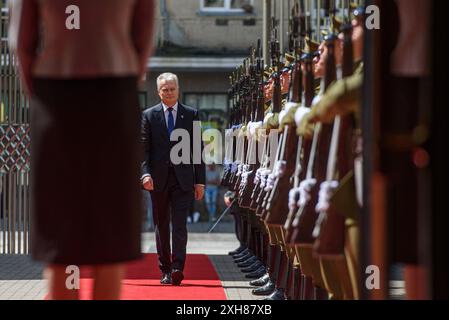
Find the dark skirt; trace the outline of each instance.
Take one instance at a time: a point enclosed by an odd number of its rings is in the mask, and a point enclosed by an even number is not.
[[[31,252],[33,259],[52,264],[72,264],[77,265],[118,263],[141,258],[141,241],[142,203],[139,183],[141,152],[139,141],[140,112],[137,94],[137,82],[135,77],[118,78],[77,79],[69,80],[35,78],[33,84],[34,94],[31,104],[31,172],[32,211],[31,224]]]

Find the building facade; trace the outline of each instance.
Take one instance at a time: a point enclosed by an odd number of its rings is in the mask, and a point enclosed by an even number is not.
[[[220,122],[219,127],[224,126],[223,119],[228,110],[228,102],[227,91],[229,87],[229,76],[242,61],[249,51],[250,46],[256,43],[258,38],[262,38],[262,1],[258,0],[158,0],[157,3],[156,16],[155,53],[149,63],[147,77],[142,96],[142,104],[146,106],[154,105],[159,101],[156,88],[156,77],[163,72],[173,72],[179,76],[182,102],[196,107],[200,110],[202,120],[207,121],[213,119]]]

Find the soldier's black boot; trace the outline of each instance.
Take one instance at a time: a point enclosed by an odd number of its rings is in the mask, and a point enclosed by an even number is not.
[[[259,236],[258,240],[260,253],[260,259],[266,267],[267,263],[266,254],[267,254],[264,240],[264,235],[262,230],[260,229],[262,228],[259,224],[259,233],[258,231]]]
[[[271,295],[264,299],[265,300],[286,300],[285,296],[284,289],[280,288],[278,289],[276,289]]]
[[[270,277],[268,273],[266,273],[257,279],[250,282],[249,284],[252,286],[260,287],[266,284],[270,279]]]
[[[234,250],[229,252],[228,254],[232,256],[236,255],[240,253],[247,248],[245,247],[247,246],[241,245],[236,249]]]
[[[301,298],[301,278],[302,274],[300,268],[295,268],[294,275],[294,288],[293,299],[296,300],[300,300]]]
[[[253,227],[251,230],[252,237],[251,238],[254,250],[254,253],[256,257],[260,260],[261,260],[261,252],[259,242],[259,233],[256,227]],[[254,220],[253,223],[255,223]]]
[[[280,251],[280,260],[278,266],[278,270],[276,274],[276,281],[275,283],[276,289],[282,289],[284,294],[288,279],[289,274],[289,269],[288,258],[285,251]]]
[[[295,275],[293,267],[293,265],[290,265],[289,267],[288,274],[287,283],[285,287],[285,295],[287,298],[287,300],[292,300],[294,299],[295,281]]]
[[[272,270],[271,277],[274,279],[278,279],[281,263],[282,252],[281,251],[279,246],[274,246],[274,251],[272,263],[272,268],[269,268]]]
[[[301,290],[301,300],[312,300],[315,298],[314,295],[313,281],[312,278],[304,275],[302,275]]]
[[[250,273],[249,273],[245,275],[245,278],[250,279],[257,279],[265,275],[266,273],[266,268],[263,266],[262,266],[255,271]]]
[[[235,264],[236,263],[240,263],[245,261],[253,256],[253,254],[248,250],[246,253],[246,254],[240,256],[234,259]]]
[[[250,265],[250,266],[242,268],[241,271],[241,272],[246,273],[250,273],[255,271],[259,269],[259,268],[264,265],[258,260],[257,260]]]
[[[253,290],[253,294],[258,295],[268,295],[273,292],[275,287],[274,280],[271,280],[275,278],[276,271],[280,257],[280,251],[276,250],[279,248],[274,245],[270,245],[268,242],[268,249],[267,260],[268,264],[267,273],[258,279],[249,283],[252,285],[260,287]],[[256,293],[255,290],[259,290]]]
[[[254,262],[258,261],[257,257],[253,255],[243,261],[239,262],[237,262],[237,266],[240,268],[245,268],[251,266]]]
[[[246,255],[247,253],[248,255],[249,250],[246,246],[245,249],[244,249],[238,253],[233,255],[233,258],[236,259],[240,258]]]
[[[315,286],[314,289],[314,296],[315,300],[327,300],[329,299],[329,295],[326,289],[325,289],[318,287]]]
[[[270,280],[266,283],[266,284],[261,287],[252,290],[252,294],[260,296],[261,295],[268,295],[272,294],[275,290],[275,283]]]

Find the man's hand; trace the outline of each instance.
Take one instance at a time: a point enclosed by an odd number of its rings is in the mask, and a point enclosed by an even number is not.
[[[148,176],[146,177],[142,180],[142,184],[144,189],[150,191],[154,190],[153,181],[151,177],[152,176]]]
[[[200,200],[202,199],[204,195],[204,191],[205,187],[202,185],[195,185],[195,200]]]

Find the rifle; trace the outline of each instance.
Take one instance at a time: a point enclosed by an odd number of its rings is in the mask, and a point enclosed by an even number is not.
[[[337,174],[340,179],[345,176],[351,171],[353,164],[353,148],[354,142],[353,137],[355,122],[353,114],[342,116],[335,116],[331,145],[328,159],[327,178],[326,182],[321,186],[322,195],[328,197],[317,205],[317,209],[320,213],[314,231],[314,235],[317,239],[314,245],[314,251],[321,256],[328,257],[341,256],[344,254],[345,240],[345,216],[329,203],[330,198],[338,184],[336,180]],[[343,49],[343,54],[342,77],[347,77],[353,74],[352,27],[348,20],[343,29],[344,36]]]
[[[280,74],[280,47],[279,42],[277,38],[277,28],[273,17],[273,29],[272,38],[270,43],[271,61],[272,67],[274,71],[272,76],[273,78],[273,88],[272,107],[273,114],[277,114],[281,111],[282,95],[281,91]],[[264,190],[265,192],[260,195],[265,195],[261,199],[259,194],[258,207],[256,211],[256,214],[261,217],[262,220],[265,220],[267,212],[266,209],[273,185],[268,182],[272,181],[275,173],[272,172],[269,180],[267,181],[268,183]],[[280,142],[275,163],[273,169],[277,166],[276,165],[280,158],[280,148],[285,145],[284,136],[282,132],[279,139],[279,143]]]
[[[235,102],[235,123],[232,129],[233,129],[232,136],[233,142],[232,144],[234,149],[232,161],[233,160],[231,172],[229,175],[229,180],[228,182],[229,190],[234,191],[238,163],[241,156],[241,140],[238,135],[240,130],[241,125],[243,121],[242,114],[242,105],[243,99],[241,99],[242,85],[242,67],[238,67],[236,71],[235,88]]]
[[[329,154],[329,148],[332,135],[333,124],[318,123],[315,127],[307,170],[306,179],[300,184],[303,184],[303,190],[309,191],[301,200],[301,204],[297,212],[294,220],[292,224],[294,228],[292,238],[293,243],[302,246],[312,246],[315,240],[313,233],[317,218],[317,214],[314,206],[317,202],[318,198],[319,184],[326,180],[326,170],[327,160],[325,156]],[[325,91],[332,82],[336,80],[336,71],[334,45],[335,39],[335,35],[331,34],[325,38],[328,55],[326,63],[326,72],[323,80],[324,86]],[[324,1],[324,10],[327,19],[330,19],[330,1]],[[312,57],[309,56],[305,58],[306,68],[311,67],[311,61]]]
[[[242,113],[242,118],[241,122],[242,126],[238,134],[238,141],[241,143],[238,143],[238,158],[236,162],[237,170],[231,183],[232,185],[231,191],[238,191],[241,183],[243,169],[245,164],[245,160],[247,156],[248,144],[247,136],[246,135],[242,128],[246,128],[246,126],[250,119],[251,109],[250,111],[251,103],[250,105],[249,71],[249,62],[246,58],[243,62],[242,71],[242,77],[240,91],[240,109]]]
[[[259,81],[260,76],[258,74],[257,67],[256,51],[258,52],[260,60],[260,54],[261,50],[260,45],[260,40],[258,40],[258,45],[257,50],[253,48],[250,49],[250,55],[248,67],[248,76],[249,82],[247,96],[247,106],[249,111],[247,114],[249,117],[246,122],[247,128],[245,138],[247,142],[246,159],[241,176],[240,183],[240,199],[239,203],[241,207],[248,208],[250,204],[250,196],[254,187],[254,179],[255,173],[259,166],[259,162],[257,158],[257,150],[256,127],[262,123],[257,124],[255,122],[257,110]]]
[[[310,229],[316,218],[314,212],[306,209],[306,199],[300,200],[303,204],[299,206],[298,199],[295,206],[292,207],[293,212],[297,208],[293,216],[288,237],[291,244],[299,244],[305,242],[310,242],[313,240],[306,237],[306,232],[312,232]],[[300,182],[306,181],[311,181],[313,174],[313,170],[318,140],[318,131],[316,128],[314,134],[312,141],[305,139],[303,141],[309,144],[305,146],[302,158],[303,162],[300,167],[304,167],[307,162],[307,169],[303,171]],[[314,94],[313,67],[312,61],[313,59],[313,53],[305,53],[302,57],[305,71],[304,76],[304,87],[305,107],[309,108],[311,107]]]
[[[256,174],[254,179],[255,187],[251,195],[251,199],[250,208],[253,211],[257,211],[258,205],[257,201],[259,196],[263,189],[262,184],[262,173],[264,170],[268,170],[269,164],[269,146],[268,135],[266,134],[267,130],[266,129],[262,129],[265,136],[262,135],[263,142],[262,147],[262,161],[260,166],[258,170],[256,170]]]
[[[258,43],[258,55],[256,67],[256,75],[258,88],[257,89],[257,99],[256,122],[263,122],[264,118],[265,107],[264,86],[264,63],[262,57],[262,50],[259,38]],[[257,211],[257,204],[256,200],[260,192],[260,172],[268,166],[265,160],[262,160],[262,163],[259,163],[259,157],[257,156],[257,169],[254,170],[255,174],[253,179],[254,187],[251,192],[249,208],[253,211]],[[265,129],[259,129],[260,134],[265,133],[265,136],[258,136],[258,139],[262,139],[262,146],[258,143],[256,149],[257,155],[262,154],[262,158],[268,158],[268,137]],[[259,151],[259,147],[261,147],[261,153]]]
[[[248,120],[248,102],[247,98],[248,90],[248,60],[244,59],[242,67],[242,77],[240,95],[240,106],[242,113],[241,127],[238,133],[238,139],[240,140],[239,149],[239,155],[237,161],[237,171],[234,178],[233,185],[233,190],[237,192],[237,195],[239,189],[242,171],[245,164],[246,154],[247,148],[247,144],[245,131]]]
[[[266,208],[267,214],[265,221],[268,225],[279,226],[283,226],[287,218],[289,212],[288,201],[288,191],[292,186],[292,182],[291,177],[294,173],[295,169],[295,162],[292,160],[296,152],[298,145],[298,137],[296,134],[296,126],[293,118],[287,121],[283,129],[283,144],[281,148],[280,160],[277,165],[276,172],[277,177]],[[298,50],[299,25],[297,23],[291,27],[292,33],[295,37],[293,41],[295,45],[295,59],[296,61],[292,78],[290,85],[290,102],[286,108],[285,112],[287,117],[294,113],[301,102],[301,94],[302,90],[301,81],[301,68],[300,63],[297,58]],[[294,18],[298,16],[298,4],[296,3],[292,10],[292,21],[298,21]]]
[[[306,74],[303,74],[302,67],[302,58],[303,54],[301,49],[306,33],[305,25],[306,17],[304,6],[304,2],[300,0],[300,4],[296,2],[292,13],[293,17],[293,29],[295,45],[294,52],[296,61],[293,70],[291,89],[291,101],[295,103],[301,104],[301,108],[309,108],[312,102],[314,90],[313,83],[313,72],[310,59],[306,67]],[[299,185],[306,177],[304,168],[308,162],[308,158],[310,154],[311,145],[311,141],[302,137],[298,137],[297,149],[295,161],[295,170],[293,178],[293,187],[290,191],[288,204],[289,210],[284,226],[285,231],[286,243],[291,245],[292,239],[292,231],[295,214],[298,210],[299,190]],[[305,92],[305,99],[302,100],[303,87]]]
[[[221,185],[226,187],[229,186],[229,181],[231,172],[232,164],[233,156],[234,158],[233,151],[234,149],[232,131],[236,120],[235,101],[234,97],[235,95],[235,89],[234,72],[229,78],[230,84],[230,88],[228,91],[228,100],[231,101],[231,108],[229,126],[225,133],[225,149],[224,170],[221,182]]]
[[[261,43],[259,38],[257,45],[257,51],[258,55],[256,60],[254,56],[256,51],[252,52],[251,74],[252,92],[252,121],[256,121],[259,125],[263,119],[263,108],[264,110],[263,102],[263,84],[262,71],[263,65],[261,57]],[[255,136],[251,136],[249,144],[249,149],[247,162],[248,168],[248,172],[246,173],[245,184],[242,188],[240,206],[244,208],[249,208],[251,204],[251,196],[256,186],[255,182],[254,182],[257,170],[260,168],[260,163],[258,155],[258,143],[257,132],[254,132]],[[257,131],[259,126],[253,123],[253,127],[248,129],[251,131]]]
[[[300,8],[298,2],[296,2],[292,10],[292,27],[293,47],[293,51],[295,58],[295,63],[293,68],[292,77],[290,88],[291,91],[290,96],[291,101],[297,103],[301,103],[301,96],[303,91],[302,80],[303,74],[302,76],[301,60],[300,60],[302,52],[301,51],[301,45],[303,41],[305,34],[305,29],[303,29],[302,23],[304,23],[305,15],[302,10],[300,14]]]

